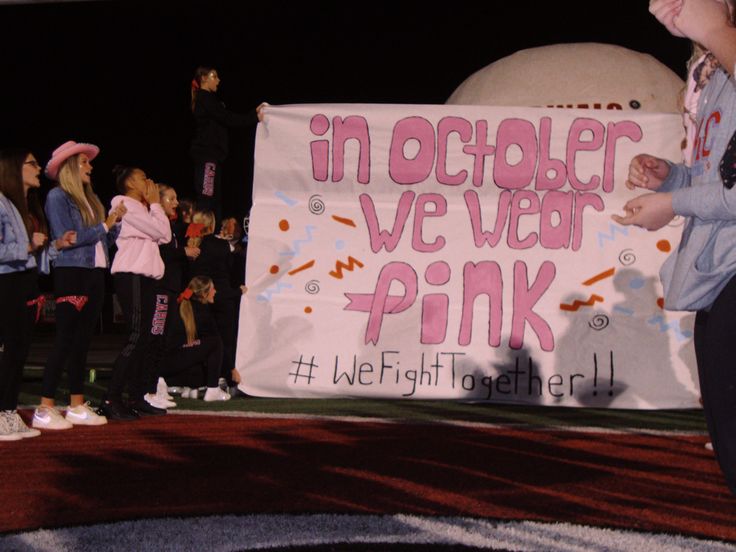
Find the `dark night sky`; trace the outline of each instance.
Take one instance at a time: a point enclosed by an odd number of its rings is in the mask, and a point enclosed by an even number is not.
[[[295,2],[185,1],[175,2],[90,2],[0,6],[0,47],[4,57],[0,147],[23,145],[31,148],[44,164],[54,147],[69,139],[96,143],[103,149],[95,164],[95,185],[104,201],[111,197],[110,168],[118,162],[140,166],[156,180],[174,185],[181,195],[191,195],[189,83],[195,67],[201,64],[217,66],[222,80],[219,94],[230,110],[245,111],[265,100],[272,104],[337,102],[441,104],[466,77],[495,60],[525,48],[565,42],[599,42],[616,44],[651,54],[682,76],[689,51],[688,42],[671,37],[647,11],[647,1],[598,2],[575,0],[552,2],[487,1],[482,8],[463,2],[445,2],[441,10],[422,2]],[[231,132],[231,152],[227,167],[228,201],[233,214],[243,214],[252,168],[253,131]]]

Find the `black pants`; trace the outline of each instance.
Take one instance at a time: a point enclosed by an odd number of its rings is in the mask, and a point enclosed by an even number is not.
[[[204,366],[205,372],[204,379],[207,387],[217,387],[223,350],[223,344],[220,336],[207,336],[197,340],[191,345],[185,345],[176,349],[168,351],[163,376],[183,376],[189,387],[199,387],[202,380],[201,367]]]
[[[46,363],[43,378],[42,396],[54,400],[60,376],[65,367],[68,371],[70,391],[73,395],[83,394],[84,371],[86,367],[87,356],[91,339],[102,309],[104,299],[105,269],[99,268],[58,267],[54,269],[54,292],[56,299],[56,336],[53,349]]]
[[[217,227],[222,219],[222,189],[222,162],[205,159],[194,159],[194,185],[198,210],[211,210],[215,214]]]
[[[736,369],[733,364],[736,353],[736,278],[733,278],[719,295],[709,311],[699,311],[696,316],[694,339],[701,393],[706,421],[717,459],[730,490],[736,495]]]
[[[231,384],[231,371],[235,366],[239,313],[240,297],[222,299],[218,300],[217,296],[215,296],[215,301],[212,306],[212,314],[223,342],[223,349],[222,362],[220,370],[220,377],[227,379]]]
[[[22,379],[22,372],[30,347],[37,310],[35,305],[28,305],[28,301],[38,298],[38,277],[35,269],[5,274],[0,274],[0,331],[4,344],[4,351],[0,360],[0,410],[13,410],[17,408],[18,396]]]
[[[156,353],[156,339],[158,335],[158,323],[154,318],[156,306],[155,280],[138,274],[128,273],[115,273],[114,278],[115,291],[122,310],[129,334],[128,340],[115,361],[111,381],[105,397],[109,400],[120,400],[127,385],[129,397],[134,400],[142,399],[146,393],[155,393],[157,376],[155,363]]]
[[[151,331],[153,344],[152,345],[152,365],[151,370],[156,379],[164,376],[167,340],[171,331],[173,317],[178,316],[177,301],[176,302],[177,295],[171,291],[157,287],[155,288],[153,322]]]

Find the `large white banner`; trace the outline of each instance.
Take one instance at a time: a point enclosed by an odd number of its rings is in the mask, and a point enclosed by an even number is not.
[[[658,271],[667,254],[678,244],[682,219],[657,233],[619,226],[610,219],[635,194],[624,187],[630,158],[643,151],[678,161],[682,129],[679,116],[618,111],[461,106],[380,105],[301,105],[269,108],[265,122],[258,127],[246,281],[250,289],[242,302],[237,360],[244,392],[258,396],[329,397],[444,398],[552,405],[633,408],[679,408],[699,406],[692,339],[693,314],[663,311]]]

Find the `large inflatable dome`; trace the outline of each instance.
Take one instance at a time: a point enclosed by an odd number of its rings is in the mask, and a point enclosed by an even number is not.
[[[447,104],[472,105],[489,105],[638,110],[649,112],[681,112],[680,97],[685,83],[673,71],[650,55],[637,52],[620,46],[596,43],[574,43],[553,45],[523,50],[496,61],[474,73],[457,88],[448,100]]]

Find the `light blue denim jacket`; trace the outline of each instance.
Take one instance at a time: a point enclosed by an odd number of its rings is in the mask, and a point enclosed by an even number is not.
[[[0,274],[6,274],[38,268],[41,272],[49,273],[49,261],[57,256],[58,252],[52,243],[48,248],[42,248],[36,255],[28,252],[29,241],[27,231],[20,214],[14,205],[7,197],[0,193]]]
[[[680,245],[667,259],[660,271],[665,294],[665,307],[669,310],[694,310],[708,309],[728,282],[736,275],[736,186],[730,189],[724,186],[720,173],[720,162],[736,129],[736,81],[719,68],[713,75],[701,94],[698,107],[698,123],[699,131],[693,166],[672,165],[669,175],[658,191],[672,193],[673,212],[687,218]]]
[[[109,267],[108,241],[108,231],[103,223],[92,226],[85,226],[80,212],[76,204],[67,193],[57,186],[48,193],[45,205],[45,210],[49,225],[52,239],[57,239],[66,231],[73,230],[77,232],[76,242],[73,246],[66,248],[59,252],[53,263],[55,267],[72,267],[95,268],[95,251],[97,242],[102,241],[107,263]]]

